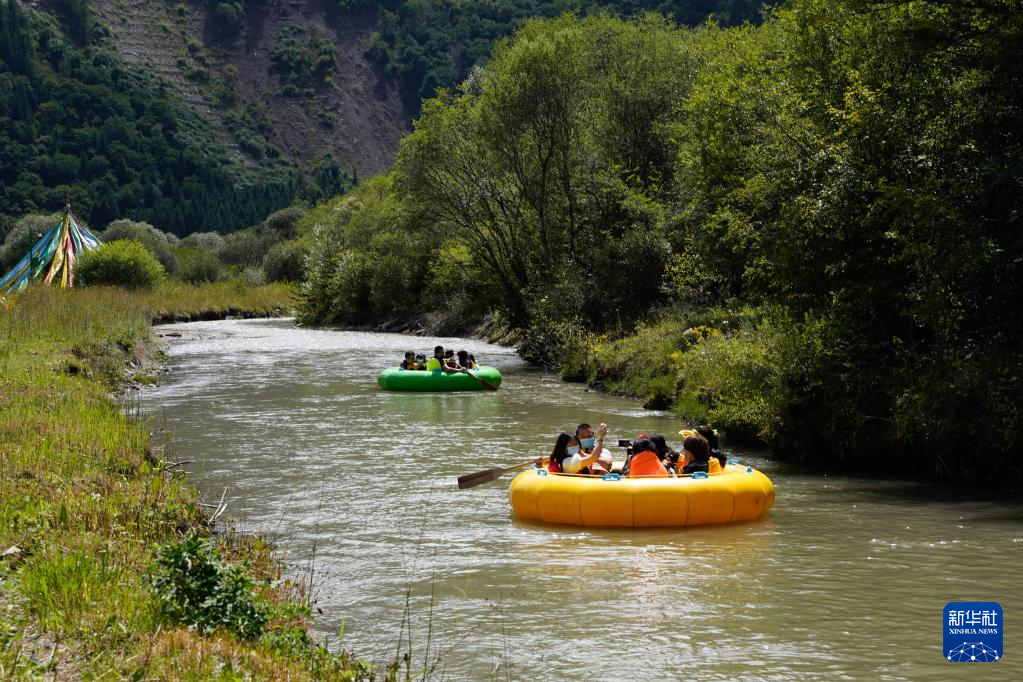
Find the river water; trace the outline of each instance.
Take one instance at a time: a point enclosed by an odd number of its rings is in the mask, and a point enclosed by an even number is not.
[[[182,335],[170,340],[170,371],[159,386],[142,391],[141,404],[156,426],[172,434],[171,458],[193,460],[188,474],[210,500],[227,488],[228,515],[239,529],[276,537],[295,578],[312,570],[318,634],[334,644],[343,628],[343,645],[361,657],[383,664],[410,651],[412,668],[442,679],[534,679],[867,680],[1023,679],[1023,506],[913,484],[811,474],[773,462],[761,453],[732,448],[733,456],[766,472],[777,488],[777,505],[764,519],[736,525],[665,530],[592,530],[521,522],[512,517],[506,495],[509,478],[460,492],[456,476],[497,465],[515,464],[549,451],[557,433],[581,422],[608,422],[611,439],[661,431],[677,445],[680,422],[666,413],[644,411],[636,401],[600,394],[527,368],[510,349],[470,340],[302,329],[285,320],[240,320],[162,326],[158,331]],[[397,364],[403,350],[429,351],[436,344],[466,349],[504,374],[498,393],[398,394],[379,391],[375,378],[381,368]],[[950,601],[998,601],[1005,612],[1004,659],[971,667],[944,661],[942,644],[943,606]]]

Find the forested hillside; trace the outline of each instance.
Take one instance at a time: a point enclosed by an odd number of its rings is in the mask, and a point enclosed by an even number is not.
[[[256,168],[231,159],[207,123],[171,92],[164,82],[147,70],[124,68],[101,25],[60,23],[50,14],[23,11],[17,2],[0,2],[0,205],[7,216],[57,209],[69,198],[79,213],[100,226],[117,217],[130,216],[181,233],[209,229],[229,230],[259,221],[270,211],[290,203],[303,181],[294,165],[275,158]]]
[[[1023,11],[1018,0],[925,1],[793,0],[758,26],[682,28],[652,16],[637,20],[596,17],[529,21],[461,86],[425,103],[413,133],[403,140],[394,172],[311,212],[304,220],[316,237],[303,290],[306,319],[347,324],[436,310],[473,320],[491,311],[519,332],[526,357],[561,368],[562,375],[629,393],[693,419],[770,443],[784,456],[825,465],[1019,483],[1023,436],[1023,345],[1021,212],[1023,208]]]
[[[116,217],[140,220],[181,235],[197,231],[228,231],[255,224],[272,211],[295,201],[317,201],[345,190],[359,179],[387,169],[423,93],[458,84],[477,62],[485,61],[493,44],[532,15],[550,16],[564,11],[636,13],[648,9],[671,12],[681,19],[697,22],[715,13],[724,23],[754,14],[748,0],[605,3],[574,1],[426,2],[341,0],[142,2],[131,0],[0,0],[0,222],[0,240],[19,215],[57,210],[67,197],[87,223],[101,229]]]
[[[374,7],[380,10],[378,30],[366,54],[399,81],[403,99],[411,111],[418,111],[420,102],[433,96],[437,87],[448,87],[463,80],[474,66],[485,63],[496,40],[509,35],[531,17],[554,17],[566,13],[581,15],[599,14],[637,16],[645,12],[655,12],[671,18],[677,23],[694,27],[710,19],[722,25],[734,25],[759,18],[759,8],[765,3],[754,0],[623,0],[616,2],[593,0],[493,0],[486,2],[425,2],[421,0],[407,1],[339,0],[339,4],[355,9]]]

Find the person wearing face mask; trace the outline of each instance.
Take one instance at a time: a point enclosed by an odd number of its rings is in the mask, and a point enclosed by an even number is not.
[[[581,456],[588,458],[595,456],[592,464],[584,465],[584,470],[580,470],[579,473],[587,473],[597,475],[602,475],[610,471],[612,464],[611,454],[603,446],[607,428],[606,424],[600,424],[598,433],[595,437],[592,427],[587,423],[580,423],[575,432],[576,439],[579,443]]]
[[[566,432],[562,432],[558,437],[551,453],[547,458],[541,457],[537,459],[537,466],[543,467],[546,463],[546,468],[553,473],[562,473],[562,463],[570,457],[569,448],[570,444],[577,443],[576,439],[570,434]],[[574,451],[578,451],[577,444]]]
[[[582,473],[588,473],[588,467],[596,462],[599,455],[599,451],[595,454],[581,452],[579,440],[571,434],[563,432],[559,435],[553,450],[548,458],[546,458],[548,470],[554,473],[567,473],[571,474]],[[537,462],[542,466],[542,458]]]

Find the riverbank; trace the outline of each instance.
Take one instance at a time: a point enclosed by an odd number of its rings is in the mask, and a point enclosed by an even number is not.
[[[407,334],[415,336],[444,336],[469,338],[509,347],[517,347],[521,337],[518,331],[508,326],[498,315],[488,314],[479,318],[468,319],[460,315],[443,311],[431,311],[412,315],[399,315],[380,318],[360,325],[347,325],[337,328],[352,331],[364,331]]]
[[[54,675],[58,678],[208,678],[228,670],[241,677],[307,679],[358,679],[373,676],[369,667],[345,653],[333,654],[308,639],[309,610],[305,587],[286,581],[271,546],[262,540],[214,532],[216,510],[203,505],[196,490],[174,473],[176,467],[154,445],[145,423],[127,414],[114,395],[162,353],[150,329],[153,321],[215,315],[258,316],[291,308],[288,287],[241,288],[231,285],[207,285],[136,294],[117,290],[36,288],[0,302],[0,555],[0,607],[4,614],[0,638],[0,670],[4,676]],[[205,589],[212,608],[197,622],[173,604],[181,593],[201,598]],[[189,566],[205,566],[212,574],[199,575],[156,568],[158,555],[167,566],[187,550],[205,561],[184,561]],[[246,605],[247,620],[238,616],[238,605]]]

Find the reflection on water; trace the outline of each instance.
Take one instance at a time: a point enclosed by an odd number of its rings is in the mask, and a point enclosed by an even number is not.
[[[1019,505],[936,496],[927,486],[806,475],[750,452],[734,453],[773,477],[779,500],[766,519],[736,525],[670,530],[579,529],[516,521],[510,514],[506,480],[458,492],[455,477],[484,468],[519,463],[549,450],[557,433],[581,421],[609,423],[611,441],[646,431],[675,435],[682,425],[669,415],[642,410],[636,402],[587,391],[525,367],[511,350],[468,340],[308,330],[277,320],[196,323],[163,328],[184,334],[171,345],[171,371],[160,386],[143,392],[143,407],[174,434],[173,454],[194,461],[192,479],[212,498],[228,487],[229,513],[240,528],[276,535],[295,570],[315,567],[320,635],[334,637],[344,621],[346,647],[378,662],[394,659],[408,600],[408,630],[416,662],[439,660],[437,675],[458,679],[925,679],[1017,679],[1023,676],[1023,630],[1011,625],[1023,610],[1020,590],[1023,526]],[[498,393],[402,394],[379,392],[375,375],[408,350],[428,350],[438,343],[466,349],[503,372],[504,382]],[[948,601],[999,601],[1006,615],[1005,659],[978,669],[945,662],[941,654],[942,608]]]

